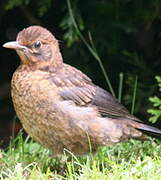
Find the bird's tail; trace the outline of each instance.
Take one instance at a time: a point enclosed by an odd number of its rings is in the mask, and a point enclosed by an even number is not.
[[[155,127],[145,124],[139,122],[135,122],[135,123],[130,124],[136,129],[147,132],[148,133],[154,134],[157,135],[161,135],[161,129],[159,129]]]
[[[157,135],[161,135],[161,130],[155,127],[149,125],[143,124],[142,125],[141,123],[140,128],[137,129],[142,130],[146,132],[152,133]]]

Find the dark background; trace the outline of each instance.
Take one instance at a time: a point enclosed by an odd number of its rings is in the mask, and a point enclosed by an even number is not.
[[[151,96],[156,95],[160,96],[155,78],[156,74],[161,76],[161,1],[157,0],[123,0],[72,0],[72,9],[76,20],[81,31],[89,43],[89,38],[88,33],[90,32],[98,52],[117,96],[118,93],[119,75],[122,71],[124,75],[122,103],[130,110],[131,106],[135,77],[138,76],[137,97],[135,108],[135,114],[144,121],[148,121],[149,115],[146,110],[152,106],[148,99]],[[11,0],[0,2],[0,50],[1,54],[0,65],[0,147],[4,147],[8,144],[9,138],[13,133],[17,133],[21,127],[18,120],[16,119],[10,95],[10,82],[12,75],[19,63],[19,59],[16,52],[3,48],[2,45],[8,41],[15,40],[17,33],[24,28],[34,24],[44,26],[52,32],[60,42],[61,51],[63,52],[64,61],[78,68],[91,77],[96,84],[108,90],[107,84],[98,63],[90,53],[80,38],[72,23],[68,10],[67,3],[65,0]],[[160,126],[159,121],[156,126]]]

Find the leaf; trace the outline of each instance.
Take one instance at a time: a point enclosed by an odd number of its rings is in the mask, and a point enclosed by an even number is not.
[[[161,116],[161,110],[155,109],[149,109],[148,112],[149,113],[153,115],[153,116],[149,118],[149,120],[150,122],[155,123]]]
[[[150,97],[149,99],[153,104],[154,107],[161,106],[161,99],[159,97],[155,96],[154,97]]]
[[[159,97],[155,96],[154,97],[150,97],[149,100],[149,101],[153,103],[153,106],[159,108],[157,109],[149,109],[147,112],[151,114],[153,116],[149,118],[149,121],[153,123],[155,123],[161,116],[161,99]],[[155,77],[158,83],[158,86],[161,87],[161,82],[161,77],[157,76]],[[160,87],[160,92],[161,90],[161,89]]]

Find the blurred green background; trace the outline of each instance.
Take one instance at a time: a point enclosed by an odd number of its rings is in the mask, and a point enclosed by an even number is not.
[[[144,121],[148,120],[149,116],[147,109],[151,108],[152,104],[147,100],[151,96],[156,95],[160,96],[155,78],[156,75],[161,76],[161,1],[159,0],[110,0],[71,0],[74,17],[85,39],[89,42],[89,32],[90,32],[94,43],[97,50],[110,79],[117,96],[118,93],[119,75],[122,71],[124,75],[122,102],[130,111],[131,107],[135,79],[138,75],[138,83],[136,97],[135,114]],[[65,0],[8,0],[0,2],[0,50],[1,54],[0,67],[0,147],[4,147],[8,142],[9,138],[12,134],[14,129],[15,133],[19,130],[20,125],[17,119],[13,127],[13,120],[15,115],[10,96],[10,82],[12,75],[19,63],[19,58],[15,52],[2,47],[4,42],[15,40],[17,33],[24,28],[33,25],[42,25],[51,31],[60,42],[60,46],[65,62],[74,66],[81,70],[93,79],[94,83],[108,90],[107,84],[98,63],[90,53],[82,41],[73,25],[66,2]],[[160,126],[159,121],[157,126]]]

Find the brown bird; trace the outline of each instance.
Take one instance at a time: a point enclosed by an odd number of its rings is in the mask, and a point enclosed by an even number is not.
[[[17,40],[13,42],[9,42],[2,45],[6,48],[15,49],[21,59],[21,63],[13,75],[11,86],[12,88],[11,93],[15,110],[18,117],[27,133],[34,139],[53,151],[56,154],[62,154],[65,148],[76,154],[83,154],[89,152],[90,142],[92,147],[93,153],[100,146],[110,145],[131,138],[143,138],[142,130],[151,132],[161,134],[161,130],[142,123],[142,121],[130,114],[126,108],[122,105],[108,92],[92,83],[91,79],[80,71],[73,67],[64,63],[59,48],[58,40],[45,28],[38,26],[31,26],[18,33]]]

